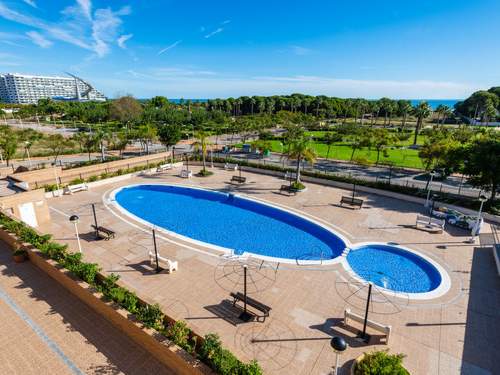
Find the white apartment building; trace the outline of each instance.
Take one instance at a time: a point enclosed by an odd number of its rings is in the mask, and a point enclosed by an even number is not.
[[[0,74],[0,102],[26,104],[36,104],[40,99],[49,98],[57,100],[91,101],[105,101],[106,99],[104,95],[94,88],[87,82],[75,76],[68,77],[46,76],[38,76],[13,73]]]

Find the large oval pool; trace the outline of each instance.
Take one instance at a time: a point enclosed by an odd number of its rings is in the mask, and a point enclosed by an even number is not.
[[[249,199],[225,193],[181,186],[165,185],[135,185],[120,189],[114,195],[116,203],[135,217],[172,232],[192,239],[232,250],[237,254],[248,252],[263,256],[305,261],[330,260],[341,255],[346,246],[345,242],[333,232],[315,222],[285,210]]]
[[[399,247],[381,244],[368,244],[351,249],[347,256],[348,263],[352,270],[360,277],[365,280],[373,282],[377,286],[397,292],[408,293],[428,293],[434,291],[439,287],[444,287],[443,282],[443,277],[446,277],[446,272],[440,272],[437,264],[431,264],[430,260],[425,259],[420,255],[408,250]]]

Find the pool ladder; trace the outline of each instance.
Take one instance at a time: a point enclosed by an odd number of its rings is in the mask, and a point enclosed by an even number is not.
[[[347,247],[343,250],[343,251],[341,255],[341,256],[346,257],[347,257],[347,256],[351,249]]]

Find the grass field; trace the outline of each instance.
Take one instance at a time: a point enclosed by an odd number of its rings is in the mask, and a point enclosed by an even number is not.
[[[396,166],[412,168],[423,169],[423,166],[417,150],[396,148],[387,148],[387,157],[385,157],[381,151],[379,163],[382,164],[386,164],[390,163]],[[330,151],[329,158],[349,161],[352,153],[352,148],[347,143],[339,143],[331,146]],[[376,150],[366,148],[355,151],[354,159],[364,159],[372,163],[375,163],[377,158],[377,154]],[[328,146],[322,143],[312,142],[313,145],[319,157],[326,158]],[[281,146],[280,141],[270,141],[273,152],[282,152],[282,150],[286,151],[286,146]]]

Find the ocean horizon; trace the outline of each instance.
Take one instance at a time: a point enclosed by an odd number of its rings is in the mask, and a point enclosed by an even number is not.
[[[416,105],[425,100],[434,111],[439,105],[444,105],[449,107],[453,109],[456,103],[465,100],[463,99],[405,99],[410,101],[412,106],[416,106]],[[181,100],[185,101],[190,100],[193,102],[203,103],[210,99],[200,98],[195,99],[193,98],[182,99],[179,98],[175,99],[169,99],[170,102],[178,104]],[[398,98],[394,100],[399,100]]]

